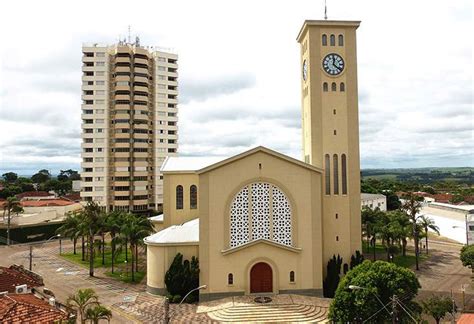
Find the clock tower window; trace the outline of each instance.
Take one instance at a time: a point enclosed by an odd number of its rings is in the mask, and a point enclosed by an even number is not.
[[[335,46],[335,36],[336,35],[332,34],[330,36],[330,46]]]
[[[342,83],[340,83],[340,92],[345,92],[345,85],[342,81]]]
[[[338,37],[338,45],[340,46],[344,46],[344,38],[342,34],[341,33]]]
[[[324,92],[328,92],[328,84],[329,83],[325,82],[323,84],[323,90]]]
[[[333,82],[331,86],[331,90],[333,91],[337,91],[337,86],[335,82]]]
[[[324,34],[322,36],[322,46],[327,46],[327,36],[328,35]]]

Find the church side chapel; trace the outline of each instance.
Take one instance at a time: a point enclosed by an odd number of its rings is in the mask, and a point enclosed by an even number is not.
[[[177,254],[182,254],[184,259],[191,260],[193,256],[199,259],[199,285],[207,285],[199,291],[201,301],[239,295],[292,293],[321,296],[327,263],[334,255],[340,255],[346,263],[361,247],[359,141],[356,45],[356,30],[360,22],[356,21],[306,20],[297,37],[301,50],[302,122],[303,153],[301,161],[261,146],[226,159],[211,157],[169,157],[161,167],[164,177],[163,192],[164,198],[163,229],[145,239],[147,247],[147,286],[150,293],[166,295],[165,275]]]

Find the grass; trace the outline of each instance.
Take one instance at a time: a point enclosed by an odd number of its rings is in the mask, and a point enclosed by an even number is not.
[[[394,256],[394,263],[402,267],[409,268],[413,267],[416,263],[416,259],[414,253],[407,251],[406,256],[404,256],[400,253]],[[376,256],[377,260],[381,260],[386,261],[387,259],[387,254],[386,250],[384,246],[380,244],[376,244]],[[362,242],[364,256],[368,259],[373,257],[373,246],[368,250],[367,242]],[[422,251],[420,251],[419,258],[419,263],[421,263],[428,259],[428,255],[427,255]]]
[[[135,272],[135,280],[136,281],[132,282],[131,277],[131,253],[129,248],[128,253],[128,264],[125,263],[125,252],[116,253],[114,264],[114,273],[111,273],[111,271],[106,271],[105,274],[106,275],[117,280],[127,283],[138,283],[142,280],[145,275],[144,271]],[[102,254],[97,251],[94,260],[94,268],[107,268],[111,269],[112,261],[112,253],[110,249],[106,245],[104,264],[102,264]],[[81,257],[80,248],[77,254],[69,253],[62,253],[60,256],[67,260],[84,267],[89,269],[89,262],[87,254],[84,262]]]

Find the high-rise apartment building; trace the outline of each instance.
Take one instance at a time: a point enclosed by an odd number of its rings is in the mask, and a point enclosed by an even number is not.
[[[113,45],[84,44],[82,48],[83,75],[82,80],[82,131],[81,196],[84,201],[94,200],[109,210],[118,210],[142,212],[152,209],[161,209],[162,201],[162,179],[160,168],[166,156],[173,156],[177,154],[178,146],[178,56],[170,51],[157,50],[156,48],[140,46],[138,38],[135,43],[123,41]]]

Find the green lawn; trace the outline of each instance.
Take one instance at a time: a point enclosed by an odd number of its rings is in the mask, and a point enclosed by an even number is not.
[[[133,283],[131,280],[131,253],[129,248],[128,253],[128,264],[125,263],[125,252],[120,253],[116,254],[114,265],[114,271],[113,275],[110,271],[105,272],[106,275],[115,279],[128,283]],[[104,262],[105,261],[103,266],[102,261],[102,254],[97,251],[94,260],[94,268],[106,268],[111,269],[112,259],[112,254],[110,248],[106,247]],[[82,266],[89,269],[89,262],[87,254],[85,260],[86,261],[82,261],[80,250],[77,254],[69,253],[62,253],[61,256],[65,259]],[[145,271],[139,271],[135,273],[135,283],[139,283],[145,275]]]
[[[402,256],[401,252],[394,257],[394,263],[405,268],[409,268],[415,265],[416,261],[415,255],[411,251],[407,251],[407,256]],[[386,250],[384,246],[380,244],[376,244],[376,256],[377,260],[387,261],[387,255]],[[364,256],[368,259],[373,257],[373,247],[370,247],[370,250],[367,249],[367,242],[365,241],[362,243]],[[423,252],[425,251],[420,251],[419,260],[420,265],[424,261],[428,259],[428,256]]]

